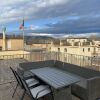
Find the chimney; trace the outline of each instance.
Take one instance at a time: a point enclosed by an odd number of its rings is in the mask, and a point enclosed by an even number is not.
[[[51,46],[55,45],[54,44],[52,40],[51,42]]]
[[[60,46],[63,46],[63,43],[60,39]]]
[[[79,46],[81,46],[81,42],[79,40]]]
[[[90,46],[92,46],[92,42],[90,42]]]

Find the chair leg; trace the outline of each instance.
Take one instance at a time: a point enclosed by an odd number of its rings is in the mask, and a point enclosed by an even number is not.
[[[25,89],[23,93],[23,94],[20,100],[24,100],[24,97],[26,93]]]
[[[14,90],[14,94],[13,92],[12,98],[13,98],[17,89],[18,85],[18,82],[15,89]]]
[[[44,100],[44,97],[42,97],[42,100]]]
[[[51,99],[54,100],[54,96],[52,88],[50,86],[51,93],[51,97],[52,95]]]
[[[54,96],[53,92],[51,92],[52,98],[52,100],[54,100]]]
[[[52,100],[54,100],[54,96],[52,94]]]

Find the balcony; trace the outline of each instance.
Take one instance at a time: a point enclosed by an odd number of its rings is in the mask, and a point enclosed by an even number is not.
[[[100,54],[96,52],[93,52],[92,55],[94,56],[98,56]]]
[[[95,70],[99,70],[99,65],[100,65],[99,63],[100,59],[98,58],[86,57],[79,55],[81,56],[77,55],[74,55],[65,53],[49,52],[33,52],[30,54],[25,54],[13,55],[9,56],[11,55],[0,56],[0,83],[0,100],[16,100],[20,100],[21,95],[22,97],[23,90],[20,88],[19,87],[16,93],[14,98],[12,99],[12,97],[11,97],[16,84],[16,82],[14,76],[12,74],[10,69],[8,68],[12,66],[16,71],[17,67],[19,67],[19,63],[33,61],[37,62],[36,61],[53,60],[58,60],[72,64],[79,65],[81,67],[86,67],[91,68]],[[25,99],[26,100],[31,100],[30,97],[29,98],[26,94]],[[73,96],[73,100],[81,100],[77,98],[74,96]],[[45,100],[47,100],[46,98]]]

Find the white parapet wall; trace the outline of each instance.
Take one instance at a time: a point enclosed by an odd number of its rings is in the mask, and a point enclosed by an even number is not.
[[[0,59],[6,59],[19,58],[25,58],[29,59],[29,56],[27,55],[30,55],[30,52],[24,51],[1,51],[0,54]]]
[[[0,52],[0,56],[3,55],[16,55],[19,54],[17,55],[24,54],[30,54],[30,52],[24,51],[2,51]]]

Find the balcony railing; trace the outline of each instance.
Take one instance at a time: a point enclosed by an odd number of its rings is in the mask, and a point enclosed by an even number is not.
[[[57,52],[32,52],[29,54],[23,54],[9,55],[4,55],[0,56],[0,58],[1,60],[6,59],[11,59],[20,58],[24,59],[28,61],[37,61],[52,60],[58,60],[68,63],[81,66],[82,67],[86,67],[97,70],[100,70],[100,57],[98,56],[92,56],[94,57],[86,56],[78,55],[65,53]]]

